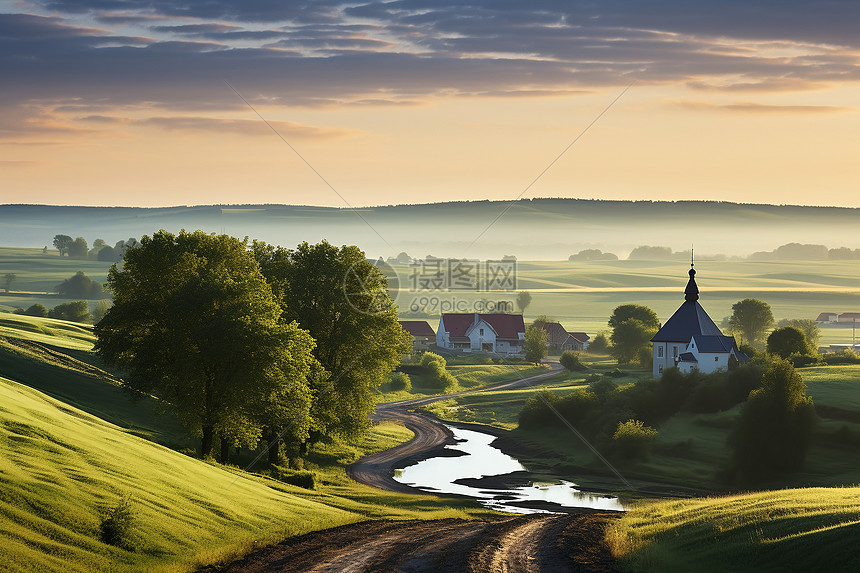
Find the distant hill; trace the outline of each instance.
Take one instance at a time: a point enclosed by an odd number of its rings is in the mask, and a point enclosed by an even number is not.
[[[393,256],[402,251],[416,257],[425,256],[491,258],[512,255],[527,259],[563,259],[585,248],[595,248],[616,253],[623,259],[637,245],[667,246],[679,252],[693,247],[703,254],[749,255],[756,251],[768,251],[790,242],[823,244],[832,247],[860,248],[860,234],[856,233],[860,209],[693,201],[610,201],[574,199],[526,199],[510,203],[502,201],[455,202],[367,207],[357,209],[288,205],[215,205],[154,208],[23,205],[0,205],[0,246],[50,247],[52,237],[57,233],[85,237],[90,244],[98,237],[112,244],[119,240],[163,230],[198,229],[254,238],[286,246],[326,239],[335,244],[358,244],[371,256]]]

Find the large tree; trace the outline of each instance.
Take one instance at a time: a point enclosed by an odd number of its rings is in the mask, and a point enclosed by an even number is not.
[[[535,364],[539,364],[543,358],[547,355],[548,351],[547,346],[547,335],[546,331],[542,326],[533,324],[526,329],[523,348],[526,360]]]
[[[660,325],[659,318],[653,310],[646,306],[634,304],[624,304],[615,308],[609,319],[608,323],[611,328],[615,328],[622,323],[628,320],[633,319],[640,321],[648,328],[660,329]]]
[[[54,247],[58,250],[61,257],[67,253],[69,246],[75,241],[72,237],[67,235],[57,234],[53,239],[53,243]]]
[[[733,332],[741,335],[743,342],[754,345],[761,342],[766,332],[772,327],[774,320],[771,308],[767,303],[757,299],[748,298],[735,303],[732,307],[732,314],[729,320],[730,325]]]
[[[315,377],[317,395],[313,405],[314,430],[324,434],[340,433],[349,434],[366,428],[369,424],[368,415],[375,406],[374,391],[398,365],[403,354],[411,351],[411,338],[398,323],[397,310],[389,294],[387,280],[377,267],[367,260],[364,253],[356,246],[336,247],[325,241],[318,244],[301,243],[294,251],[255,241],[253,251],[265,277],[281,300],[284,321],[295,320],[316,339],[315,357],[329,375]]]
[[[821,335],[821,330],[817,322],[812,319],[782,319],[777,324],[777,328],[783,328],[789,326],[795,327],[796,328],[803,332],[807,342],[811,349],[817,349]]]
[[[525,310],[530,304],[532,300],[532,295],[527,291],[522,291],[517,294],[516,300],[516,304],[520,311],[524,312]]]
[[[79,271],[68,279],[66,279],[55,288],[60,295],[65,297],[72,298],[95,299],[103,298],[105,294],[103,290],[102,284],[89,278],[83,271]]]
[[[801,330],[793,326],[787,326],[782,328],[778,328],[771,332],[767,339],[767,351],[772,354],[776,354],[782,358],[787,358],[792,354],[806,354],[812,351],[804,334]]]
[[[783,471],[797,470],[802,467],[816,419],[813,401],[806,393],[806,385],[790,363],[784,360],[776,360],[762,376],[760,387],[751,392],[727,439],[732,451],[730,474],[738,485],[749,485]]]
[[[619,364],[626,364],[636,361],[642,362],[643,350],[648,348],[651,338],[657,333],[657,327],[635,318],[629,318],[618,324],[614,328],[610,338],[612,345],[611,354],[618,360]]]
[[[109,273],[107,285],[114,295],[114,304],[96,326],[96,350],[107,362],[127,370],[126,384],[134,390],[158,395],[174,410],[186,428],[201,439],[201,455],[211,455],[216,437],[220,438],[222,462],[226,460],[230,445],[255,445],[263,425],[263,412],[273,399],[289,402],[290,416],[306,417],[312,397],[305,378],[311,368],[313,340],[294,322],[281,320],[281,308],[244,241],[224,235],[211,235],[201,231],[173,234],[163,231],[142,239],[139,248],[127,249],[122,271],[114,264]],[[297,425],[306,425],[306,420],[296,419]]]
[[[87,258],[88,252],[88,245],[86,240],[82,237],[78,237],[73,241],[69,245],[67,251],[70,258]]]

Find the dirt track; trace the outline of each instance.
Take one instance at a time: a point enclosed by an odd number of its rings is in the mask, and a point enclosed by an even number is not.
[[[252,573],[274,572],[355,573],[383,572],[500,573],[617,572],[604,539],[605,521],[619,517],[617,512],[602,513],[585,510],[581,513],[503,516],[486,520],[367,521],[316,532],[286,540],[278,545],[260,550],[217,571]],[[349,475],[358,482],[392,491],[423,494],[427,493],[394,481],[392,476],[395,467],[432,456],[454,439],[447,428],[431,417],[408,411],[412,408],[456,395],[456,394],[379,405],[372,417],[376,421],[388,420],[402,423],[416,434],[411,441],[391,449],[363,458],[347,468]],[[557,364],[549,373],[495,386],[491,389],[513,388],[530,385],[558,372]]]
[[[413,439],[392,449],[368,456],[347,467],[347,473],[353,479],[359,482],[386,490],[407,493],[425,493],[420,490],[407,486],[396,481],[392,478],[395,467],[403,467],[413,461],[429,458],[443,449],[445,445],[455,443],[452,434],[447,428],[432,417],[410,411],[410,409],[455,396],[489,390],[510,389],[532,385],[559,372],[562,368],[554,364],[549,372],[523,379],[497,385],[477,391],[469,391],[378,405],[375,412],[371,417],[374,421],[393,421],[400,422],[415,434]]]
[[[612,518],[614,514],[574,514],[570,515],[538,515],[500,518],[489,521],[467,521],[450,519],[429,521],[370,521],[307,534],[262,550],[219,571],[251,573],[286,572],[340,573],[388,572],[495,573],[616,572],[603,540],[604,520]]]

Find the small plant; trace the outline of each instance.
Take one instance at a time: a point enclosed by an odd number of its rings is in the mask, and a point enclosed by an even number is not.
[[[617,451],[622,457],[633,459],[640,459],[647,458],[652,441],[656,438],[658,432],[654,428],[644,425],[641,421],[632,419],[625,422],[620,421],[612,438],[613,443]]]
[[[295,470],[278,466],[274,466],[270,471],[270,476],[274,479],[292,485],[306,489],[315,489],[316,481],[316,476],[312,471],[300,470]]]
[[[562,366],[569,371],[580,371],[588,368],[581,362],[580,355],[576,352],[568,350],[561,354],[559,361]]]
[[[131,501],[131,496],[129,495],[123,498],[102,517],[100,524],[100,538],[103,543],[125,549],[129,551],[134,551],[134,546],[132,538],[132,530],[135,519]]]
[[[390,377],[390,388],[394,391],[410,391],[412,387],[411,380],[408,374],[401,372],[393,372]]]

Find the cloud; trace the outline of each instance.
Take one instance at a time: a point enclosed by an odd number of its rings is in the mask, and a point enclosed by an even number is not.
[[[752,113],[770,113],[803,114],[839,113],[856,111],[856,108],[849,107],[818,105],[783,105],[765,104],[750,102],[740,102],[723,104],[695,101],[673,101],[673,105],[695,110]]]
[[[435,97],[547,97],[575,95],[629,84],[635,78],[639,86],[674,84],[705,92],[767,93],[811,90],[860,81],[860,3],[835,1],[815,5],[792,1],[655,2],[538,0],[528,3],[511,0],[370,0],[358,5],[335,0],[295,2],[207,0],[203,2],[152,0],[143,4],[120,0],[54,0],[41,4],[55,15],[0,14],[0,76],[5,79],[0,101],[4,113],[37,114],[87,106],[89,115],[115,115],[115,108],[147,108],[151,115],[236,111],[244,106],[222,82],[228,80],[256,106],[317,107],[335,105],[418,105]],[[75,14],[68,20],[56,14]]]
[[[222,134],[233,134],[255,136],[272,136],[271,130],[262,120],[230,119],[195,116],[158,116],[143,118],[133,118],[99,115],[90,115],[76,118],[77,122],[107,126],[153,127],[169,131],[196,132],[214,132]],[[359,133],[355,130],[316,127],[300,123],[270,120],[269,124],[285,138],[312,139],[332,139],[352,136]]]

